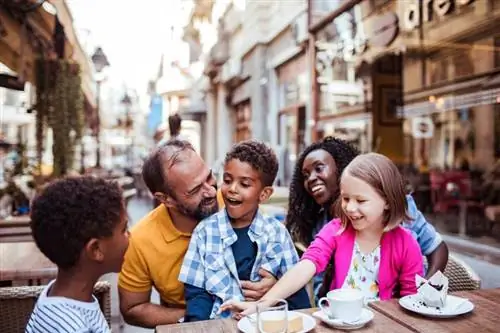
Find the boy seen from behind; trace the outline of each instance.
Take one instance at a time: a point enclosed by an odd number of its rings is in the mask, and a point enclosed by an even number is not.
[[[50,282],[40,295],[26,328],[26,333],[42,333],[57,332],[62,333],[87,332],[104,333],[111,332],[97,300],[92,294],[94,285],[103,274],[120,271],[124,255],[128,245],[127,213],[123,202],[121,189],[117,184],[93,177],[74,177],[56,181],[50,184],[34,199],[31,209],[31,226],[34,239],[41,252],[59,267],[56,280]]]
[[[226,156],[221,191],[225,205],[224,209],[200,222],[194,231],[178,279],[185,284],[186,312],[185,321],[195,321],[215,318],[223,302],[231,299],[244,300],[240,281],[247,280],[256,281],[260,279],[258,272],[261,268],[279,278],[297,263],[299,259],[291,238],[284,225],[275,218],[262,215],[259,209],[259,204],[266,201],[274,191],[272,185],[278,172],[278,162],[275,153],[263,143],[251,140],[237,143]],[[303,288],[288,299],[290,309],[310,308],[310,303],[306,290]]]

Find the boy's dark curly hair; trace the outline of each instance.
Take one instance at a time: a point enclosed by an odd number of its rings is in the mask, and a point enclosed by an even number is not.
[[[287,228],[294,238],[308,246],[312,240],[312,232],[321,217],[321,206],[316,203],[312,196],[308,194],[304,186],[304,179],[302,171],[303,164],[306,156],[313,151],[321,149],[326,151],[332,156],[335,161],[337,169],[337,185],[340,180],[340,176],[346,166],[359,154],[358,150],[346,141],[329,136],[320,141],[312,144],[303,151],[295,165],[292,180],[290,185],[289,208],[287,215],[286,222]],[[338,186],[337,190],[329,204],[330,204],[339,197]]]
[[[82,250],[88,241],[93,238],[103,238],[112,236],[113,230],[120,221],[122,216],[125,212],[122,196],[122,191],[117,183],[93,177],[87,176],[83,177],[71,177],[57,180],[47,185],[33,201],[31,209],[31,226],[34,239],[41,252],[61,269],[67,269],[73,267],[78,261]]]
[[[224,164],[227,164],[231,159],[236,159],[249,164],[260,173],[262,182],[264,186],[272,186],[277,175],[278,169],[278,160],[273,150],[264,143],[256,140],[248,140],[236,143],[226,155]]]

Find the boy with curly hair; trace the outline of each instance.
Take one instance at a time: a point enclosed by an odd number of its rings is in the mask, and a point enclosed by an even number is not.
[[[34,200],[31,209],[31,226],[35,243],[43,254],[58,266],[58,272],[56,280],[50,282],[42,292],[32,313],[26,328],[26,333],[65,332],[111,332],[96,298],[92,295],[94,285],[102,275],[112,272],[119,272],[128,246],[127,214],[122,197],[122,191],[117,184],[93,177],[73,177],[58,180],[46,186]]]
[[[278,172],[278,160],[273,150],[261,142],[251,140],[238,143],[226,154],[221,192],[225,205],[224,209],[200,222],[194,231],[178,279],[185,284],[186,312],[184,321],[195,321],[216,318],[220,305],[225,301],[232,299],[244,300],[240,281],[248,280],[255,281],[259,279],[258,271],[262,268],[278,279],[297,263],[299,259],[291,238],[284,225],[275,218],[262,215],[259,209],[259,204],[266,201],[274,191],[272,186]],[[310,304],[306,289],[302,289],[288,299],[290,309],[309,308]]]

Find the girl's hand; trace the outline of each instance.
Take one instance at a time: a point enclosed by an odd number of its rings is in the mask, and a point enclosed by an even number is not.
[[[245,316],[252,314],[256,312],[256,302],[244,302],[232,300],[225,302],[220,306],[219,313],[229,310],[233,313],[233,317],[238,320]]]

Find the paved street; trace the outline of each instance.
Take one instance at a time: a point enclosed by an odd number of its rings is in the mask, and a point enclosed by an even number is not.
[[[462,255],[458,256],[465,261],[479,276],[482,282],[482,288],[486,289],[491,288],[500,288],[500,265],[496,265],[480,259],[470,256]]]
[[[482,281],[482,288],[500,288],[500,265],[493,264],[484,259],[486,256],[479,254],[473,254],[467,251],[467,254],[454,252],[472,268],[480,277]],[[131,226],[135,224],[138,221],[152,209],[152,203],[147,199],[135,198],[129,202],[128,211],[130,216]],[[110,274],[103,278],[112,282],[115,286],[113,287],[112,304],[112,311],[113,315],[116,319],[115,321],[119,318],[118,301],[116,286],[116,274]],[[121,333],[140,333],[153,332],[153,330],[147,330],[125,325]],[[120,332],[116,323],[113,328],[113,332]],[[154,302],[158,302],[158,295],[154,293],[153,298]],[[464,244],[464,241],[459,239],[453,241]],[[445,240],[452,240],[451,236],[446,236]],[[482,250],[485,248],[478,245],[478,250]]]

